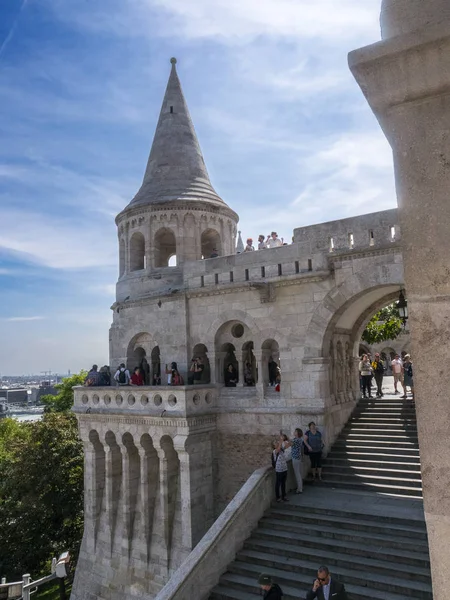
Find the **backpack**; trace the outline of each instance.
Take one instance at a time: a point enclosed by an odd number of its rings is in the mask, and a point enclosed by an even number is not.
[[[119,371],[118,379],[118,383],[121,384],[126,384],[126,374],[125,369]]]

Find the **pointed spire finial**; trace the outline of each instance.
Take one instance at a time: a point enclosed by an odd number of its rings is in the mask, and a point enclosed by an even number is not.
[[[241,235],[241,231],[238,231],[238,239],[236,247],[236,253],[239,254],[243,252],[244,252],[244,246],[243,241]]]

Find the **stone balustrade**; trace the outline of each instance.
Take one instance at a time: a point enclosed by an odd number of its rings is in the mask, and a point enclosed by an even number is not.
[[[306,246],[310,253],[324,252],[329,254],[340,251],[361,251],[383,247],[390,244],[400,242],[401,236],[397,209],[388,210],[310,226],[297,228],[294,231],[294,241]]]
[[[91,412],[100,413],[129,414],[155,416],[179,416],[186,417],[215,412],[217,402],[217,391],[214,385],[196,386],[122,386],[100,387],[88,387],[78,386],[74,388],[74,412],[79,413]]]

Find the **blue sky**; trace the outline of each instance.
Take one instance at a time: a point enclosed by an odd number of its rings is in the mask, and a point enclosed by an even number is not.
[[[0,374],[76,370],[94,363],[108,362],[108,331],[117,275],[118,250],[114,218],[139,189],[170,68],[169,57],[177,56],[179,74],[214,187],[229,205],[240,214],[243,238],[275,230],[289,240],[293,227],[395,207],[391,151],[347,67],[347,52],[379,39],[379,0],[148,0],[0,0],[0,199],[1,203],[0,254]]]

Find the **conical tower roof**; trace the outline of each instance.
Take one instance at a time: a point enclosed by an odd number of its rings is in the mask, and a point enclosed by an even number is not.
[[[171,58],[172,67],[142,185],[138,192],[127,208],[131,208],[140,205],[152,205],[163,204],[177,201],[199,201],[225,208],[225,204],[212,187],[195,131],[183,93],[176,69],[176,58]]]

